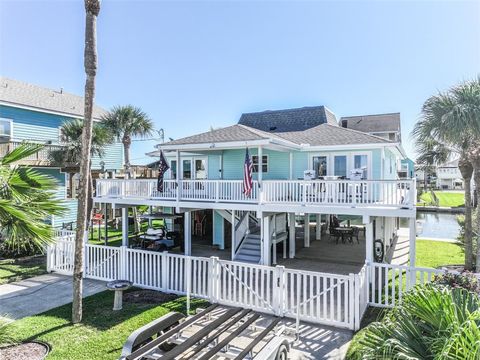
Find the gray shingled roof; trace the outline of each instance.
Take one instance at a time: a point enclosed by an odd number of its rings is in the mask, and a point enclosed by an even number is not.
[[[381,132],[400,131],[400,113],[390,113],[386,114],[367,115],[359,116],[341,117],[340,122],[341,126],[351,129],[364,132]]]
[[[388,140],[361,132],[328,124],[322,124],[315,127],[302,131],[298,131],[278,133],[276,135],[290,141],[300,144],[308,144],[311,146],[321,146],[344,145],[372,144],[381,143],[391,143]]]
[[[192,144],[215,143],[238,141],[259,140],[266,139],[270,136],[262,136],[261,132],[255,131],[255,129],[250,130],[246,127],[237,124],[227,127],[213,130],[199,134],[175,140],[166,143],[163,145],[177,145]]]
[[[14,105],[31,107],[38,109],[63,113],[75,117],[83,117],[84,113],[84,97],[68,93],[62,91],[49,89],[24,82],[3,77],[0,77],[0,101]],[[94,119],[100,119],[107,111],[98,106],[94,106],[93,115]]]
[[[269,139],[276,139],[285,140],[298,145],[322,146],[343,145],[373,144],[384,143],[392,143],[389,141],[379,137],[329,124],[321,124],[306,130],[277,133],[268,133],[239,124],[199,134],[168,142],[164,144],[168,146],[175,145],[212,143]]]
[[[249,113],[243,113],[238,123],[247,126],[264,131],[272,133],[277,133],[304,130],[314,127],[321,124],[328,123],[332,125],[338,125],[334,114],[323,106],[316,106],[312,107],[307,107],[274,111],[270,110],[261,112]]]

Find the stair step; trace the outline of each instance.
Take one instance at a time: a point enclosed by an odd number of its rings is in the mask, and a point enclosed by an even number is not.
[[[260,244],[261,243],[254,243],[244,242],[240,248],[258,249],[261,247]]]
[[[241,247],[243,248],[239,251],[238,255],[248,255],[259,256],[260,249],[248,249]]]
[[[252,255],[238,254],[235,259],[236,261],[240,261],[254,263],[259,263],[260,259],[260,255],[256,256]]]
[[[251,234],[251,233],[247,235],[246,239],[259,239],[262,237],[258,234]]]

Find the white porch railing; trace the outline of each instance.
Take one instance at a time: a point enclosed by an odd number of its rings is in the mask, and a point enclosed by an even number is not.
[[[22,159],[22,161],[46,161],[50,160],[50,153],[53,151],[61,150],[65,147],[62,145],[45,144],[45,146],[35,153],[27,157]],[[11,141],[0,143],[0,158],[5,156],[7,153],[12,151],[22,145],[24,142],[12,140]]]
[[[111,180],[97,180],[96,196],[108,198],[125,198],[171,200],[240,203],[252,203],[302,205],[339,205],[362,206],[405,207],[414,207],[416,199],[415,180],[364,180],[360,181],[342,180],[316,180],[312,181],[296,180],[269,180],[263,181],[261,190],[255,180],[251,196],[246,197],[243,193],[243,180],[163,180],[163,191],[158,191],[156,179]]]

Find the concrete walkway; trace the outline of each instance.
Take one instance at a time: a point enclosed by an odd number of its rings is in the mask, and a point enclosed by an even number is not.
[[[7,316],[13,319],[17,319],[38,314],[59,306],[72,302],[72,277],[53,273],[39,276],[12,283],[0,285],[0,316]],[[88,279],[84,279],[84,286],[83,293],[85,297],[105,290],[105,282]]]

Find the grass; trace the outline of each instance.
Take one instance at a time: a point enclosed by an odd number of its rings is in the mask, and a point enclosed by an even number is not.
[[[38,315],[29,317],[14,322],[14,332],[16,340],[23,341],[36,339],[49,343],[52,349],[47,360],[68,360],[95,359],[99,360],[118,359],[124,343],[131,332],[153,320],[171,311],[186,312],[186,298],[182,297],[175,300],[160,304],[148,304],[128,303],[124,302],[122,311],[112,311],[113,299],[113,293],[108,291],[84,298],[83,320],[81,324],[74,325],[70,324],[71,312],[71,304],[59,307]],[[202,300],[192,299],[191,304],[192,309],[199,306],[205,307],[206,302]]]
[[[464,192],[454,192],[434,191],[435,194],[439,201],[439,207],[457,207],[464,206],[465,202],[464,197]],[[430,192],[425,192],[419,197],[423,201],[418,204],[420,206],[433,204],[432,196]]]
[[[416,240],[416,266],[421,267],[436,268],[443,265],[447,265],[462,264],[464,261],[464,253],[462,248],[458,244],[437,241],[425,240]]]
[[[89,243],[96,245],[105,245],[105,240],[104,238],[105,234],[105,230],[104,225],[101,225],[99,230],[98,224],[93,226],[93,231],[89,233]],[[108,246],[121,246],[122,242],[122,232],[121,227],[117,229],[108,225]],[[164,221],[159,219],[155,220],[152,220],[153,227],[158,227],[164,225]],[[129,229],[129,237],[130,241],[135,237],[134,226],[130,224]],[[148,223],[144,221],[141,225],[141,231],[145,231],[148,227]],[[100,240],[99,237],[99,231],[100,233]]]
[[[32,257],[20,259],[14,259],[0,260],[0,285],[28,278],[46,273],[45,257]]]

